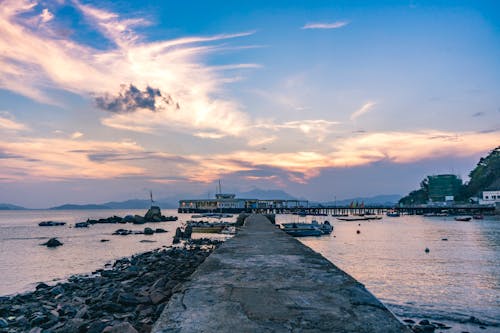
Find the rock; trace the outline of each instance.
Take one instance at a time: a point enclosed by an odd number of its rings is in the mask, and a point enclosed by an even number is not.
[[[75,224],[75,228],[85,228],[89,227],[89,222],[79,222]]]
[[[0,328],[7,328],[9,325],[7,321],[4,318],[0,318]]]
[[[413,324],[416,322],[414,320],[410,319],[404,319],[403,322],[411,324]]]
[[[79,318],[74,318],[76,319],[72,319],[68,320],[64,326],[56,331],[58,333],[71,333],[84,331],[87,329],[83,330],[81,329],[86,326],[84,320]]]
[[[144,230],[144,234],[147,235],[152,235],[154,234],[154,230],[148,227],[147,226]]]
[[[142,240],[139,242],[144,243],[153,243],[157,241],[152,240]]]
[[[425,253],[429,253],[430,251],[430,249],[429,248],[425,248]]]
[[[101,321],[95,321],[88,326],[87,333],[101,333],[109,324],[109,323]]]
[[[418,333],[434,333],[436,327],[432,325],[428,322],[428,321],[424,320],[420,322],[426,322],[430,324],[423,324],[414,325],[412,328],[413,332]]]
[[[101,239],[100,242],[109,242],[109,239]]]
[[[33,315],[31,321],[30,319],[30,324],[32,327],[37,326],[38,326],[49,321],[49,317],[46,315],[40,312],[35,312]]]
[[[126,216],[122,219],[123,224],[124,223],[133,223],[135,221],[134,216],[130,215],[128,215]]]
[[[61,246],[64,244],[61,242],[56,238],[50,238],[47,242],[42,244],[48,247],[56,247]]]
[[[46,283],[42,282],[38,284],[35,289],[38,290],[49,288],[49,287]]]
[[[43,221],[38,224],[40,226],[63,226],[67,223],[63,222],[49,221]]]
[[[31,333],[42,333],[42,328],[39,327],[35,327],[33,328],[28,332]]]
[[[138,333],[138,331],[128,322],[124,322],[111,326],[106,326],[102,332],[103,333]]]
[[[421,320],[419,323],[419,325],[428,325],[431,323],[429,321],[424,319],[425,320]]]
[[[58,286],[53,287],[50,292],[53,296],[57,296],[56,295],[64,293],[64,288],[60,285],[56,285]]]
[[[160,228],[156,228],[154,232],[157,233],[164,233],[168,232],[167,230]]]
[[[121,304],[130,305],[135,305],[141,303],[139,299],[135,295],[128,293],[122,293],[118,295],[118,297],[117,302]]]
[[[170,297],[170,293],[160,290],[154,289],[149,295],[150,298],[152,303],[155,304],[161,303],[169,297]]]
[[[360,234],[360,230],[357,230],[356,233],[359,234]]]
[[[143,217],[139,215],[134,215],[134,219],[133,223],[136,224],[144,224],[146,222],[144,218],[145,217]]]
[[[151,206],[144,217],[145,220],[147,221],[160,222],[161,220],[161,212],[160,207],[156,206]]]
[[[448,238],[443,238],[440,240],[444,241],[448,241]]]

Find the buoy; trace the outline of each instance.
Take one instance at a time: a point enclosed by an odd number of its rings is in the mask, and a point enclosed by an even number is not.
[[[431,252],[430,251],[429,248],[426,248],[425,251],[427,253]]]
[[[359,234],[360,234],[360,230],[357,230],[356,233]]]

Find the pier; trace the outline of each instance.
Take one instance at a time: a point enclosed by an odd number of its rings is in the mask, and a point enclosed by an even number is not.
[[[244,227],[236,236],[226,242],[206,259],[198,268],[188,281],[181,285],[170,299],[152,331],[156,333],[167,332],[302,332],[384,333],[411,332],[408,328],[398,321],[389,310],[358,282],[326,259],[279,229],[262,215],[252,215],[246,219]]]
[[[460,205],[420,205],[399,207],[397,206],[369,206],[361,207],[339,206],[302,206],[291,208],[278,207],[242,208],[230,208],[208,209],[178,208],[178,213],[208,213],[212,212],[225,213],[243,213],[266,214],[298,214],[322,216],[330,216],[353,215],[367,214],[378,215],[384,214],[388,211],[396,211],[402,214],[413,215],[421,215],[431,213],[447,213],[451,215],[495,214],[496,210],[495,206],[491,205],[482,205],[476,204]]]

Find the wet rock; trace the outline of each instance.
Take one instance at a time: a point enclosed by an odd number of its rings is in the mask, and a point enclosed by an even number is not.
[[[138,215],[134,215],[134,219],[133,224],[143,224],[147,221],[142,216]]]
[[[35,289],[38,290],[50,288],[49,285],[45,284],[47,283],[42,282],[38,284],[37,285]]]
[[[429,248],[425,248],[425,253],[429,253],[430,251],[430,249]]]
[[[157,304],[162,302],[168,298],[169,298],[171,294],[162,290],[160,290],[154,289],[149,295],[150,299],[153,304]]]
[[[152,235],[154,234],[154,230],[148,227],[147,226],[144,230],[144,234],[147,235]]]
[[[167,230],[160,228],[156,228],[154,232],[157,233],[164,233],[168,232]]]
[[[138,331],[128,322],[124,322],[122,323],[116,324],[112,326],[106,326],[102,332],[103,333],[138,333]]]
[[[77,222],[79,223],[75,223],[75,228],[85,228],[89,227],[90,223],[86,222]]]
[[[90,333],[101,333],[109,324],[108,322],[98,321],[91,323],[88,327],[87,331],[85,332]]]
[[[7,328],[9,325],[7,321],[8,320],[3,319],[5,318],[0,318],[0,328]]]
[[[109,242],[109,239],[101,239],[100,242]]]
[[[64,244],[61,242],[56,238],[50,238],[47,242],[42,244],[43,245],[44,245],[51,248],[52,247],[56,247],[61,246]]]
[[[49,221],[43,221],[38,224],[40,226],[63,226],[67,223],[63,222]]]
[[[416,322],[414,320],[410,319],[404,319],[403,322],[411,324],[413,324]]]

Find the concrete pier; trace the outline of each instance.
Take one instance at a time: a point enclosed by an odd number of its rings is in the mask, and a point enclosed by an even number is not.
[[[378,333],[411,332],[402,324],[370,293],[358,282],[320,255],[274,226],[263,215],[251,215],[246,221],[243,230],[210,255],[185,284],[173,295],[153,329],[153,332],[335,332]]]

